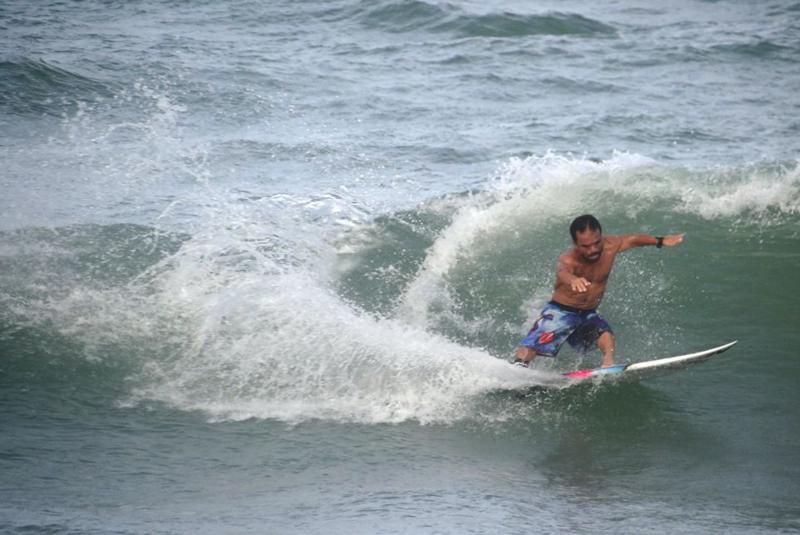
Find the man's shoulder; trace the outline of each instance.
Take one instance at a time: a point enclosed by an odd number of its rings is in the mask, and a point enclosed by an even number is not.
[[[621,251],[623,246],[625,243],[625,236],[603,236],[603,248],[610,252],[615,254]]]
[[[579,263],[575,253],[574,247],[562,253],[559,257],[559,262],[560,262],[566,265],[573,266]]]

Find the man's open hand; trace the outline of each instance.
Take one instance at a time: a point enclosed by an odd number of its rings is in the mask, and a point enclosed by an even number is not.
[[[571,289],[575,292],[580,293],[584,293],[588,290],[588,286],[592,283],[582,277],[575,277],[571,282]]]
[[[663,246],[669,247],[673,247],[678,245],[683,242],[684,237],[685,233],[680,234],[665,236],[663,239]]]

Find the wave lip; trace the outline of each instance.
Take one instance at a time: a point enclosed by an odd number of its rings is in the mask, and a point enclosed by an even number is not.
[[[417,0],[406,0],[398,2],[389,2],[368,10],[362,16],[362,20],[366,25],[395,33],[400,33],[423,30],[438,33],[453,33],[461,37],[494,37],[507,38],[533,36],[614,36],[617,32],[615,28],[599,21],[576,14],[555,12],[547,14],[527,15],[508,12],[481,14],[468,13],[454,6],[447,4],[441,7]]]

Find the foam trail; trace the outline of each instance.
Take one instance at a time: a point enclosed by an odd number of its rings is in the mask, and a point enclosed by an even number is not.
[[[185,287],[161,304],[174,312],[185,309],[194,316],[185,343],[171,359],[154,359],[148,369],[147,384],[136,392],[136,399],[157,399],[188,410],[200,409],[219,419],[274,418],[289,421],[319,418],[364,422],[397,422],[411,419],[423,422],[448,422],[470,416],[470,402],[485,391],[526,387],[548,378],[515,369],[477,349],[468,348],[394,320],[372,318],[348,307],[302,270],[266,278],[241,273],[233,284],[211,290],[199,289],[189,296]]]

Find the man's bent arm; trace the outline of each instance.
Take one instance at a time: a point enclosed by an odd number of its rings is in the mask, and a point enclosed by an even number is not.
[[[566,286],[570,287],[574,292],[583,293],[587,291],[587,287],[592,284],[584,278],[576,276],[574,273],[574,262],[571,261],[567,255],[562,255],[559,259],[556,275],[557,277],[557,281]]]

